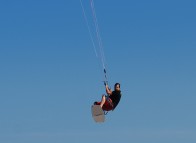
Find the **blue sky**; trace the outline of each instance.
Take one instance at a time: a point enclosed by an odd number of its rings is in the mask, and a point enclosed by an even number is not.
[[[195,112],[196,106],[196,40],[196,2],[192,0],[185,1],[179,0],[167,0],[163,1],[151,0],[133,1],[129,0],[119,1],[94,1],[106,58],[110,82],[113,86],[116,81],[121,83],[123,96],[121,102],[116,110],[108,115],[105,124],[96,124],[92,119],[90,109],[92,103],[96,100],[100,100],[101,96],[105,91],[102,83],[103,77],[98,57],[96,58],[84,19],[79,0],[66,1],[38,0],[0,0],[0,143],[78,143],[97,143],[102,141],[117,143],[121,142],[128,143],[196,143],[196,116]],[[83,1],[90,23],[92,25],[89,1]]]

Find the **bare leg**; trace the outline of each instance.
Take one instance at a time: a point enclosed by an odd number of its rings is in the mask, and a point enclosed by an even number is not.
[[[105,95],[102,96],[101,105],[100,103],[101,108],[102,108],[106,100],[106,99]]]

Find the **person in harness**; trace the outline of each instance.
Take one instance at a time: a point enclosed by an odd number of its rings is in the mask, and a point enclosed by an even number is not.
[[[106,92],[108,96],[104,95],[102,95],[102,98],[100,102],[94,102],[94,105],[100,105],[103,110],[106,111],[110,111],[115,109],[120,101],[122,94],[121,96],[120,83],[116,83],[114,86],[114,91],[113,91],[110,89],[109,88],[107,84],[105,84]]]

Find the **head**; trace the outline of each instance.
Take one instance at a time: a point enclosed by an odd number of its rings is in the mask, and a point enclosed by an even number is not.
[[[116,83],[114,86],[114,90],[116,91],[120,91],[120,83]]]

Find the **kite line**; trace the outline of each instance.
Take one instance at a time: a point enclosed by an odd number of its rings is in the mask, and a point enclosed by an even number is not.
[[[94,40],[93,39],[93,35],[89,25],[88,19],[86,15],[85,9],[83,5],[82,0],[80,0],[80,3],[82,8],[83,14],[88,30],[90,37],[95,53],[96,57],[99,57],[100,56],[101,61],[103,69],[104,75],[104,84],[108,84],[108,78],[106,70],[106,63],[104,51],[102,40],[100,33],[98,22],[95,9],[94,2],[93,0],[90,0],[90,4],[93,20],[94,25],[96,34],[96,40],[98,44],[97,46],[99,49],[99,55],[96,49],[96,45]]]

